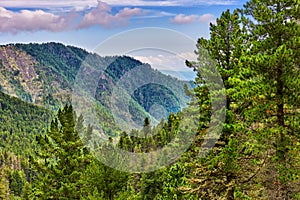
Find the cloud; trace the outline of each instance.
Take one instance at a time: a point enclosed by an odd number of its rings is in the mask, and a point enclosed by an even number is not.
[[[78,27],[79,28],[83,28],[92,26],[97,25],[103,26],[109,28],[127,24],[129,19],[134,16],[143,14],[143,10],[139,8],[124,8],[117,13],[116,14],[112,14],[111,7],[107,4],[103,2],[99,1],[98,4],[97,8],[91,10],[89,13],[85,14],[81,22]]]
[[[1,0],[0,3],[0,7],[13,8],[35,8],[51,10],[58,10],[62,9],[66,10],[74,10],[78,11],[97,6],[97,0],[63,0],[57,1],[37,0]]]
[[[189,71],[189,69],[185,64],[185,60],[196,61],[197,57],[194,52],[183,52],[175,55],[173,54],[164,53],[149,55],[138,55],[130,54],[130,55],[144,63],[148,63],[149,64],[154,68],[159,70],[178,71]]]
[[[99,1],[97,7],[91,10],[82,17],[80,15],[81,12],[73,10],[73,11],[62,13],[51,13],[51,11],[45,11],[40,9],[36,10],[28,10],[12,11],[7,9],[3,7],[0,7],[0,32],[7,32],[15,34],[22,31],[33,32],[45,30],[46,31],[56,32],[75,29],[80,29],[92,26],[97,25],[109,28],[123,25],[127,24],[130,18],[137,15],[146,14],[146,11],[139,8],[126,8],[126,7],[114,14],[112,14],[112,10],[110,6],[103,2]]]
[[[214,16],[214,15],[208,13],[200,16],[198,15],[189,15],[179,14],[177,15],[173,18],[170,21],[175,24],[188,24],[197,22],[208,23],[213,22],[215,17]]]
[[[136,16],[136,18],[141,19],[157,18],[170,17],[176,16],[176,14],[168,12],[155,10],[153,9],[143,9],[143,15],[139,16]]]
[[[236,0],[102,0],[104,1],[110,5],[127,6],[186,6],[205,5],[231,5],[236,4],[239,2]]]
[[[179,24],[188,24],[196,21],[198,17],[197,15],[189,15],[179,14],[175,16],[171,21],[172,23]]]
[[[214,22],[215,18],[215,16],[211,14],[207,13],[208,14],[205,14],[199,17],[199,21],[205,23],[207,23]]]
[[[127,6],[180,6],[180,3],[176,1],[172,0],[156,0],[158,1],[152,0],[103,0],[110,5]]]
[[[55,32],[65,30],[70,27],[70,16],[60,16],[53,14],[40,10],[31,11],[29,10],[22,10],[18,12],[10,11],[0,6],[0,32],[7,32],[16,33],[22,31],[28,31],[32,32],[34,31],[45,30]]]
[[[153,68],[158,70],[175,71],[186,71],[190,70],[185,66],[185,60],[180,57],[176,55],[152,55],[144,56],[138,55],[136,56],[132,56],[136,59],[141,61],[141,62],[150,64]]]
[[[0,7],[19,8],[45,8],[49,9],[66,7],[70,7],[71,10],[81,10],[85,8],[97,7],[97,0],[62,0],[58,1],[36,0],[0,0]],[[104,0],[102,1],[110,5],[125,6],[184,6],[205,5],[232,5],[241,4],[241,1],[233,0]]]

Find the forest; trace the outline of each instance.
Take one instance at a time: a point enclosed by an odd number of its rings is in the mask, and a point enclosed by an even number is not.
[[[210,39],[200,38],[195,43],[198,62],[186,60],[186,65],[194,70],[197,75],[195,82],[196,87],[190,90],[185,86],[185,93],[191,97],[188,108],[178,111],[179,100],[165,88],[153,84],[135,91],[134,98],[147,109],[153,102],[160,101],[168,107],[170,113],[155,126],[147,116],[143,121],[143,127],[139,130],[125,131],[111,126],[109,132],[118,131],[111,134],[107,142],[97,142],[93,136],[94,126],[84,124],[84,116],[76,112],[71,102],[63,102],[59,108],[47,109],[32,103],[33,99],[27,95],[22,100],[0,92],[0,199],[46,199],[155,200],[219,200],[278,200],[300,199],[300,19],[300,0],[249,0],[242,8],[235,10],[225,10],[214,23],[210,23]],[[95,149],[99,152],[116,147],[127,152],[145,154],[165,147],[182,145],[187,141],[178,141],[183,134],[195,134],[195,138],[187,150],[169,165],[139,173],[115,169],[102,162],[104,158],[100,159],[89,149]],[[215,101],[219,100],[215,94],[224,92],[226,99],[224,107],[217,108],[216,112],[225,111],[225,119],[222,125],[221,134],[214,146],[205,156],[199,156],[207,134],[209,134],[211,123]],[[62,79],[70,80],[68,84],[72,82],[76,69],[69,66],[78,66],[81,57],[87,56],[81,50],[72,64],[68,58],[58,63],[48,55],[39,55],[39,45],[35,48],[28,50],[40,63],[44,62],[51,63],[53,72],[64,75]],[[214,64],[223,81],[224,88],[212,91],[208,79],[202,76],[204,71],[208,74],[217,74],[208,66]],[[198,114],[196,130],[190,128],[186,116],[187,111]],[[154,93],[149,93],[149,88],[170,97],[168,101],[157,98],[149,98]],[[106,72],[116,80],[122,72],[115,65]],[[142,162],[130,164],[145,168],[149,159]],[[106,113],[103,121],[111,119],[101,106],[102,113]],[[34,47],[18,44],[20,49]],[[69,47],[71,54],[79,49]],[[115,67],[118,73],[114,74],[109,71]],[[4,64],[0,59],[0,72]],[[59,100],[51,96],[51,101],[55,102]],[[103,122],[109,126],[116,125],[109,122]],[[124,58],[120,58],[117,62],[124,62]],[[106,101],[99,95],[98,100]],[[144,134],[145,138],[137,137]],[[185,128],[183,133],[180,127]],[[212,58],[207,60],[204,56]]]

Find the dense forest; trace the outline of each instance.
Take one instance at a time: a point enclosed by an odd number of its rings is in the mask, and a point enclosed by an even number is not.
[[[152,84],[135,91],[132,98],[146,110],[155,102],[165,105],[170,113],[155,126],[147,116],[142,122],[143,127],[139,130],[125,131],[115,127],[109,130],[121,132],[117,134],[110,133],[108,141],[97,141],[93,136],[94,126],[84,124],[84,116],[76,112],[72,104],[68,102],[57,110],[57,103],[53,112],[32,104],[36,95],[26,88],[22,81],[16,84],[18,93],[14,95],[26,101],[0,93],[0,136],[0,199],[125,199],[140,200],[180,199],[201,200],[222,199],[226,200],[241,199],[265,200],[270,199],[300,199],[300,37],[300,0],[249,0],[241,9],[224,11],[214,24],[210,24],[210,39],[201,38],[196,42],[198,61],[186,61],[187,67],[193,68],[197,74],[195,81],[196,87],[190,90],[185,86],[185,93],[192,98],[188,107],[180,110],[180,100],[166,88]],[[177,140],[183,134],[196,134],[193,142],[186,151],[169,165],[142,173],[133,173],[109,167],[90,150],[97,149],[96,153],[117,147],[127,152],[144,154],[173,145],[179,146],[186,142]],[[36,59],[28,64],[39,65],[41,69],[47,65],[51,66],[51,72],[71,84],[75,76],[78,64],[87,54],[75,48],[67,47],[69,52],[64,59],[57,58],[61,63],[48,55],[44,45],[27,46],[19,44],[11,48],[18,48],[19,55],[24,55],[19,49],[35,47],[26,51]],[[221,136],[206,156],[200,156],[205,138],[210,129],[214,103],[219,97],[213,94],[225,92],[226,100],[224,107],[220,107],[217,112],[225,111],[226,115]],[[119,79],[123,72],[119,67],[126,60],[131,63],[128,67],[138,64],[136,60],[121,57],[107,69],[106,74],[114,80]],[[225,91],[221,87],[212,92],[208,79],[203,76],[203,72],[217,74],[208,65],[215,65],[223,81]],[[198,113],[197,130],[190,129],[185,118],[187,111]],[[105,96],[100,92],[110,92],[104,79],[98,82],[98,101],[105,105],[106,101]],[[153,92],[149,94],[149,88],[159,93],[164,93],[168,98],[160,97]],[[143,168],[149,160],[145,159],[140,163],[132,163]],[[69,56],[75,56],[78,60],[74,63],[69,63]],[[10,64],[0,60],[0,70]],[[43,89],[39,83],[31,80],[32,86]],[[1,89],[9,93],[13,87],[8,86]],[[35,71],[43,78],[46,73]],[[102,120],[110,120],[109,113]],[[15,71],[14,77],[18,77],[19,72]],[[0,77],[11,76],[3,73]],[[59,88],[68,88],[62,84]],[[53,103],[59,100],[53,97]],[[186,132],[180,131],[182,126]],[[49,76],[48,81],[54,79]]]

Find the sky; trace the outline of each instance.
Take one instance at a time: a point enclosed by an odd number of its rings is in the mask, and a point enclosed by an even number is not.
[[[165,71],[185,71],[189,70],[184,64],[185,59],[195,59],[193,52],[198,38],[202,37],[209,38],[209,24],[214,22],[221,15],[222,11],[229,9],[241,8],[246,0],[100,0],[58,0],[54,1],[38,0],[0,0],[0,44],[17,43],[27,43],[60,42],[69,45],[80,47],[92,52],[95,52],[103,55],[120,54],[130,55],[144,62],[150,63],[154,68]],[[187,48],[181,46],[183,43],[191,45]],[[148,41],[147,45],[142,42],[135,41]],[[113,52],[120,49],[124,51]],[[148,45],[152,43],[157,45]]]

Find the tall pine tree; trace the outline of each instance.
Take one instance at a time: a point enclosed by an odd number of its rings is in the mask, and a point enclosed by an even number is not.
[[[299,191],[299,182],[297,172],[299,169],[299,157],[295,156],[299,150],[299,135],[300,131],[299,127],[300,77],[299,57],[300,47],[300,29],[299,22],[300,18],[299,5],[299,1],[295,0],[252,0],[245,4],[245,13],[253,19],[253,23],[250,25],[252,38],[251,55],[247,63],[257,74],[257,79],[264,93],[260,97],[260,106],[255,107],[256,113],[260,112],[260,118],[252,121],[259,122],[264,129],[260,131],[261,135],[267,133],[271,144],[270,148],[275,150],[270,152],[276,162],[269,165],[268,173],[273,174],[271,180],[265,183],[272,198],[281,199],[288,199]]]
[[[246,26],[247,21],[237,9],[232,13],[228,10],[222,13],[221,17],[217,19],[217,23],[210,25],[211,36],[209,40],[202,38],[199,39],[197,44],[199,61],[199,67],[202,67],[201,64],[203,49],[208,51],[208,55],[216,61],[217,68],[223,80],[226,91],[226,118],[221,137],[216,146],[206,158],[201,158],[195,165],[194,177],[190,180],[197,189],[192,189],[188,190],[198,194],[200,198],[209,199],[215,199],[223,197],[227,199],[234,199],[236,192],[246,179],[250,176],[249,173],[245,173],[239,158],[244,156],[238,153],[242,148],[241,142],[246,138],[241,137],[244,133],[242,126],[237,119],[238,111],[235,107],[236,101],[234,97],[234,92],[236,89],[236,85],[232,83],[231,79],[234,78],[242,81],[241,77],[238,76],[241,71],[239,67],[239,61],[246,51],[248,43],[248,38]],[[208,124],[210,117],[210,101],[211,95],[206,86],[205,80],[201,76],[201,70],[199,70],[198,77],[199,85],[196,90],[200,106],[201,118],[199,130],[204,136],[208,129]]]
[[[71,105],[66,105],[63,109],[59,110],[56,118],[52,120],[48,133],[37,136],[37,142],[39,147],[36,153],[36,157],[31,158],[31,162],[36,171],[36,181],[34,182],[33,197],[40,199],[80,199],[80,189],[82,186],[80,180],[81,175],[85,171],[86,167],[90,162],[90,157],[81,140],[78,132],[76,129],[76,121],[75,114]],[[77,128],[82,126],[77,124]],[[78,121],[82,123],[82,119]]]

